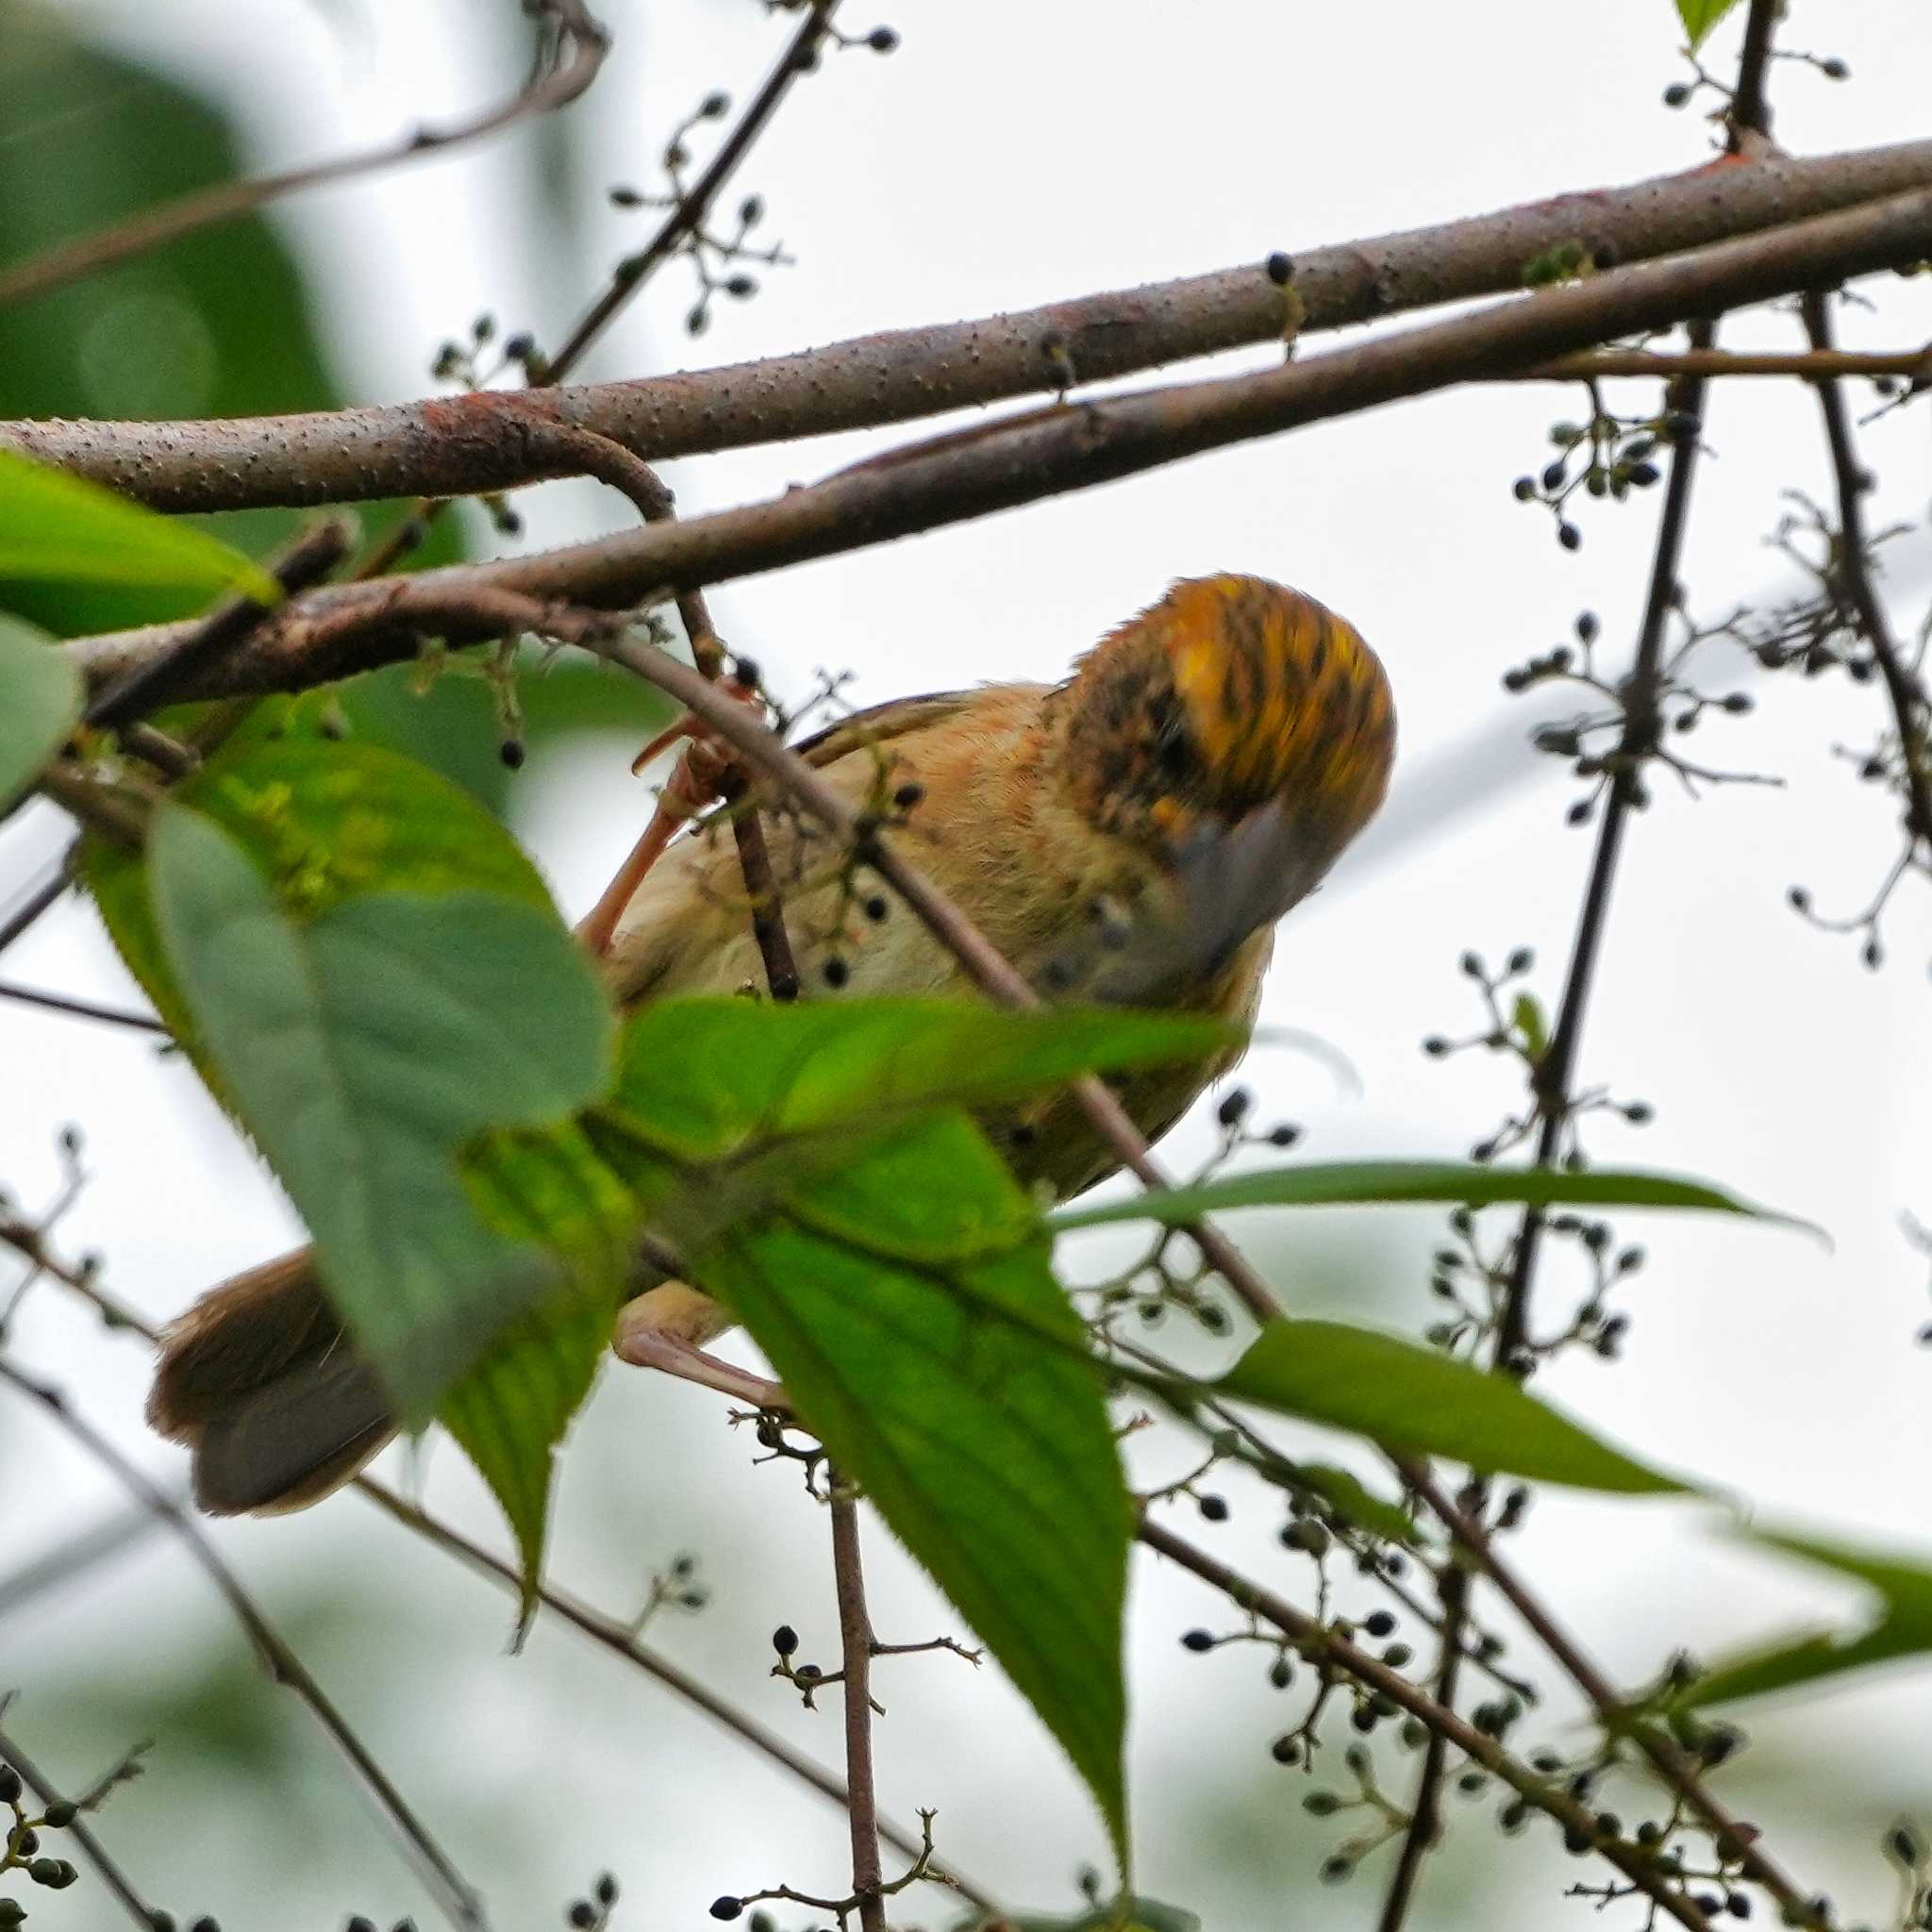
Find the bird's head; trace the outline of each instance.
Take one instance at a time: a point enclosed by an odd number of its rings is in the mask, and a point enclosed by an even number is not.
[[[1176,582],[1162,599],[1104,638],[1082,660],[1064,692],[1066,769],[1076,804],[1094,823],[1221,878],[1207,888],[1252,906],[1255,925],[1270,921],[1310,890],[1382,802],[1393,756],[1396,721],[1389,683],[1379,660],[1355,628],[1312,598],[1257,576],[1224,575]]]

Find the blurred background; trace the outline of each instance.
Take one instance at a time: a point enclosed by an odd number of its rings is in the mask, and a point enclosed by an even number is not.
[[[1656,498],[1584,506],[1578,553],[1509,492],[1580,396],[1517,385],[1462,390],[715,593],[719,627],[787,698],[842,670],[858,703],[987,677],[1058,678],[1081,648],[1183,574],[1252,570],[1303,586],[1354,619],[1386,658],[1402,706],[1403,755],[1386,815],[1283,932],[1263,1021],[1319,1036],[1357,1075],[1265,1039],[1244,1067],[1262,1118],[1299,1122],[1309,1154],[1462,1155],[1524,1098],[1511,1065],[1480,1053],[1429,1060],[1418,1042],[1483,1024],[1457,955],[1535,947],[1537,989],[1555,1000],[1591,836],[1563,823],[1575,782],[1528,739],[1573,707],[1560,693],[1501,694],[1500,674],[1598,612],[1607,664],[1628,661],[1655,527]],[[1695,164],[1711,130],[1658,98],[1684,72],[1669,0],[1399,10],[1145,0],[1056,6],[847,0],[846,28],[895,27],[897,52],[845,51],[798,88],[739,180],[795,260],[688,337],[689,264],[674,262],[603,341],[586,375],[643,375],[1166,277]],[[1650,1127],[1591,1124],[1594,1158],[1699,1173],[1828,1228],[1831,1248],[1776,1229],[1627,1218],[1652,1257],[1619,1302],[1633,1320],[1621,1363],[1567,1356],[1538,1386],[1615,1439],[1731,1494],[1761,1523],[1830,1524],[1931,1559],[1932,1359],[1914,1347],[1932,1272],[1901,1216],[1932,1217],[1932,894],[1908,881],[1886,914],[1883,970],[1787,908],[1795,882],[1834,916],[1862,909],[1896,856],[1897,815],[1837,753],[1880,728],[1877,687],[1770,676],[1716,645],[1706,678],[1759,701],[1693,741],[1707,761],[1784,780],[1687,797],[1663,775],[1628,844],[1582,1073],[1657,1109]],[[0,414],[192,415],[405,399],[429,392],[436,348],[484,314],[552,344],[656,217],[610,205],[612,184],[654,192],[669,131],[713,87],[745,98],[793,25],[748,0],[603,0],[616,49],[584,103],[488,143],[284,204],[0,316]],[[308,1514],[211,1531],[507,1926],[555,1925],[601,1869],[621,1881],[620,1927],[697,1927],[711,1898],[775,1883],[842,1892],[849,1854],[833,1807],[551,1617],[511,1656],[508,1599],[347,1494]],[[146,1774],[112,1798],[101,1829],[149,1897],[234,1928],[435,1919],[433,1907],[294,1700],[269,1685],[201,1572],[66,1438],[19,1405],[0,1408],[0,1689],[20,1689],[8,1727],[61,1783],[78,1787],[147,1738]],[[527,46],[518,9],[463,0],[0,0],[0,261],[212,177],[281,168],[448,120],[519,85]],[[699,1391],[607,1373],[564,1457],[552,1575],[623,1618],[679,1552],[696,1556],[708,1604],[654,1619],[647,1639],[774,1730],[836,1763],[837,1697],[812,1714],[767,1673],[779,1623],[827,1663],[837,1644],[824,1522]],[[62,1193],[61,1126],[80,1127],[86,1180],[58,1235],[153,1319],[297,1236],[275,1187],[179,1062],[141,1036],[0,1003],[0,1183],[31,1213]],[[1316,1899],[1316,1872],[1344,1823],[1304,1816],[1305,1778],[1267,1754],[1303,1702],[1268,1690],[1263,1651],[1183,1652],[1177,1635],[1225,1608],[1139,1554],[1131,1610],[1132,1769],[1142,1888],[1223,1927],[1373,1923],[1388,1859]],[[1070,1771],[997,1673],[938,1655],[880,1665],[879,1790],[895,1817],[936,1807],[942,1853],[1010,1903],[1071,1912],[1104,1837]],[[1540,1498],[1521,1560],[1614,1676],[1644,1680],[1677,1641],[1712,1653],[1811,1622],[1856,1623],[1856,1591],[1739,1547],[1713,1507],[1591,1502]],[[1932,1672],[1902,1670],[1746,1716],[1757,1746],[1720,1782],[1791,1868],[1863,1919],[1894,1909],[1878,1835],[1901,1814],[1932,1822]],[[508,815],[574,915],[607,879],[651,802],[625,772],[643,722],[625,686],[584,670],[535,684],[527,766],[503,771],[483,687],[449,679],[425,702],[394,675],[355,699],[357,721],[441,759]],[[1717,390],[1684,575],[1700,623],[1803,591],[1767,538],[1795,490],[1828,495],[1815,399],[1792,383]],[[1932,19],[1919,0],[1794,1],[1781,44],[1848,60],[1848,83],[1782,61],[1771,82],[1780,138],[1804,153],[1924,137]],[[1439,1216],[1386,1211],[1238,1223],[1291,1306],[1420,1327]],[[1574,1869],[1543,1829],[1504,1844],[1490,1802],[1452,1801],[1453,1834],[1425,1873],[1416,1925],[1549,1925]],[[20,1307],[9,1341],[163,1484],[179,1485],[182,1458],[142,1428],[146,1352],[43,1284]],[[1927,412],[1915,407],[1865,431],[1893,614],[1913,638],[1932,599]],[[761,497],[918,432],[903,428],[669,466],[687,513]],[[7,958],[10,979],[139,1005],[89,909],[66,906]],[[521,492],[522,539],[471,517],[444,543],[545,546],[621,525],[626,506],[575,483]],[[967,1633],[874,1524],[867,1542],[874,1620],[888,1641]],[[1307,1600],[1309,1565],[1279,1549],[1273,1503],[1232,1481],[1212,1548]],[[1884,280],[1840,325],[1848,342],[1900,350],[1932,337],[1927,284]],[[435,1510],[504,1545],[482,1486],[445,1441],[408,1471]],[[61,849],[62,824],[34,808],[0,831],[7,902]],[[49,1932],[110,1924],[106,1894],[91,1878],[26,1901]],[[1796,346],[1795,318],[1768,310],[1725,326],[1728,345]],[[1568,1318],[1582,1274],[1558,1255],[1543,1274],[1544,1326]],[[1149,1431],[1136,1454],[1150,1481],[1185,1468],[1189,1446]],[[1207,1111],[1169,1143],[1183,1168],[1214,1143]],[[1541,1733],[1574,1745],[1574,1708],[1553,1685]],[[941,1926],[954,1907],[920,1890],[894,1919]],[[1127,1253],[1097,1238],[1070,1257],[1098,1275]],[[1740,12],[1707,50],[1714,73],[1733,68]]]

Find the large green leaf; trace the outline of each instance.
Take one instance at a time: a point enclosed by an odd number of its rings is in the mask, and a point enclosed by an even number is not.
[[[1724,1659],[1692,1683],[1678,1701],[1685,1706],[1707,1706],[1813,1684],[1863,1667],[1932,1652],[1932,1569],[1922,1563],[1810,1537],[1759,1533],[1750,1540],[1763,1546],[1823,1566],[1870,1586],[1878,1598],[1877,1613],[1857,1634],[1814,1633]]]
[[[1661,1493],[1680,1491],[1684,1486],[1624,1455],[1504,1378],[1393,1335],[1326,1321],[1279,1319],[1267,1324],[1233,1369],[1212,1386],[1221,1396],[1257,1404],[1281,1413],[1358,1433],[1400,1453],[1440,1457],[1468,1464],[1475,1470],[1614,1492]]]
[[[160,808],[149,840],[149,888],[156,922],[202,1051],[308,1224],[329,1297],[370,1355],[406,1422],[422,1423],[493,1337],[555,1287],[555,1271],[542,1250],[491,1229],[466,1197],[456,1167],[458,1149],[492,1128],[560,1123],[597,1096],[608,1080],[608,1008],[583,956],[552,913],[482,891],[355,893],[305,920],[294,917],[243,846],[212,819],[178,802]]]
[[[0,580],[32,580],[64,586],[117,585],[148,588],[210,600],[235,590],[273,604],[281,597],[280,586],[258,564],[204,531],[159,515],[97,486],[0,446]]]
[[[31,784],[61,746],[80,716],[83,697],[80,678],[44,632],[0,615],[0,810],[4,810]]]
[[[1676,8],[1687,36],[1690,52],[1697,52],[1719,23],[1739,4],[1739,0],[1676,0]]]
[[[1184,1224],[1209,1214],[1248,1207],[1311,1207],[1372,1203],[1483,1205],[1501,1203],[1604,1208],[1696,1209],[1738,1214],[1797,1224],[1702,1182],[1638,1172],[1593,1170],[1573,1173],[1552,1168],[1516,1169],[1450,1162],[1384,1160],[1306,1164],[1231,1174],[1190,1187],[1144,1192],[1106,1203],[1062,1209],[1050,1219],[1059,1232],[1121,1222],[1154,1220],[1169,1225]]]
[[[1084,1355],[1084,1331],[1054,1277],[1030,1204],[977,1128],[960,1112],[902,1119],[889,1138],[845,1143],[842,1162],[771,1187],[765,1211],[716,1229],[683,1252],[689,1277],[731,1306],[773,1361],[798,1413],[966,1617],[1068,1752],[1125,1853],[1121,1630],[1131,1511],[1098,1377]],[[641,1123],[630,1093],[625,1130],[606,1124],[599,1139],[644,1200],[654,1224],[695,1225],[681,1199],[703,1181],[678,1158],[651,1148],[685,1139],[685,1122]]]

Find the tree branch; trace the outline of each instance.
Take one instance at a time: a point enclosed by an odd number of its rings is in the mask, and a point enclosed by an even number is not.
[[[452,1923],[475,1932],[488,1932],[481,1898],[452,1863],[314,1676],[271,1624],[183,1506],[162,1491],[74,1408],[62,1394],[0,1355],[0,1380],[35,1402],[176,1535],[224,1596],[272,1679],[293,1691],[358,1774]]]
[[[1711,1932],[1711,1923],[1688,1895],[1671,1889],[1645,1850],[1604,1831],[1595,1815],[1558,1783],[1548,1782],[1403,1674],[1272,1591],[1264,1589],[1144,1515],[1137,1532],[1139,1541],[1176,1561],[1227,1596],[1238,1607],[1277,1627],[1309,1663],[1337,1669],[1415,1717],[1563,1827],[1570,1843],[1600,1854],[1662,1910],[1694,1932]]]
[[[1834,474],[1840,514],[1839,572],[1884,683],[1898,733],[1908,802],[1907,849],[1923,839],[1932,856],[1932,701],[1899,649],[1874,583],[1862,500],[1870,484],[1857,456],[1840,382],[1828,375],[1816,382]],[[1833,344],[1826,296],[1814,291],[1803,299],[1803,320],[1815,353],[1830,354]]]
[[[83,1852],[105,1884],[143,1932],[153,1932],[159,1920],[153,1907],[148,1906],[107,1849],[88,1820],[77,1812],[63,1828]],[[8,1734],[0,1729],[0,1763],[9,1764],[44,1808],[60,1802],[59,1792]],[[0,1695],[0,1714],[5,1712],[8,1697]]]
[[[28,422],[0,423],[0,441],[166,510],[195,510],[496,491],[571,472],[525,446],[525,425],[561,420],[597,430],[654,460],[880,425],[1065,389],[1068,367],[1083,385],[1282,337],[1285,295],[1256,262],[1201,275],[1070,300],[1005,316],[882,333],[766,360],[625,382],[478,393],[396,406],[275,417],[164,423]],[[1745,165],[1712,165],[1613,190],[1574,192],[1470,219],[1311,250],[1296,258],[1292,283],[1303,335],[1524,287],[1524,271],[1555,248],[1627,265],[1796,223],[1932,183],[1932,141],[1807,159],[1773,157]]]
[[[886,1932],[872,1745],[870,1675],[874,1639],[865,1600],[856,1495],[833,1471],[828,1500],[841,1649],[842,1690],[854,1896],[858,1901],[861,1932]]]
[[[442,130],[420,127],[399,142],[268,176],[212,184],[74,241],[58,244],[0,272],[0,306],[20,303],[151,251],[194,231],[256,210],[286,195],[447,152],[532,117],[556,111],[580,97],[592,83],[608,50],[609,36],[579,0],[539,0],[529,10],[538,14],[553,45],[540,52],[530,78],[513,98]]]
[[[425,571],[409,580],[416,592],[446,599],[452,643],[492,634],[458,621],[465,597],[500,591],[605,608],[628,608],[666,593],[844,552],[1119,478],[1211,450],[1538,362],[1613,337],[1918,258],[1932,250],[1932,189],[1776,231],[1600,275],[1277,369],[1024,413],[966,435],[937,438],[765,502],[524,558]],[[410,653],[414,638],[395,618],[400,586],[393,581],[339,586],[296,599],[194,694],[299,688]],[[117,675],[179,639],[183,626],[163,625],[70,643],[94,679]]]

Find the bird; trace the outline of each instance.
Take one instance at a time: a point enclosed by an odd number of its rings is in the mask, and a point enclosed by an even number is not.
[[[1227,1020],[1235,1044],[1191,1063],[1117,1077],[1117,1094],[1145,1138],[1158,1140],[1245,1050],[1278,920],[1317,886],[1383,801],[1394,758],[1396,711],[1385,668],[1357,629],[1311,596],[1258,576],[1232,573],[1182,580],[1091,647],[1059,683],[1007,682],[891,701],[844,718],[793,748],[854,806],[874,818],[1044,997],[1181,1010]],[[354,1475],[395,1431],[380,1375],[342,1328],[306,1249],[263,1263],[208,1291],[164,1332],[148,1417],[160,1433],[192,1449],[196,1500],[212,1514],[271,1513],[312,1503]],[[713,743],[688,752],[643,841],[648,854],[580,929],[621,1012],[649,1000],[760,991],[765,974],[733,841],[694,808],[726,767]],[[804,997],[976,996],[961,964],[912,914],[870,882],[859,860],[758,779],[738,804],[759,808]],[[702,1353],[734,1321],[728,1309],[675,1276],[675,1258],[646,1236],[612,1332],[617,1355],[758,1399],[775,1387]],[[1111,1172],[1118,1160],[1064,1091],[981,1122],[1020,1179],[1053,1199],[1069,1198]]]

